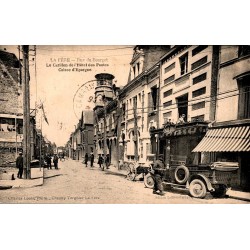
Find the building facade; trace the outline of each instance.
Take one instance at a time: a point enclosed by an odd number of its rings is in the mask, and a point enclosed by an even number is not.
[[[201,142],[194,150],[196,152],[202,152],[205,156],[204,158],[208,161],[231,161],[240,163],[239,164],[238,178],[234,181],[234,187],[245,190],[250,190],[250,165],[249,161],[250,151],[250,46],[220,46],[220,59],[218,85],[218,90],[215,101],[216,101],[216,108],[215,121]]]
[[[14,161],[18,151],[22,149],[23,131],[22,101],[22,89],[20,81],[21,77],[20,73],[21,71],[21,65],[19,61],[15,55],[6,51],[0,51],[0,158],[0,165],[5,165],[6,163]]]
[[[119,99],[120,108],[122,115],[119,137],[120,152],[123,152],[123,161],[137,161],[143,163],[152,160],[156,152],[156,138],[150,136],[150,130],[159,126],[158,112],[160,73],[159,60],[170,48],[170,46],[136,46],[134,49],[134,53],[130,64],[131,66],[128,82],[120,92]]]

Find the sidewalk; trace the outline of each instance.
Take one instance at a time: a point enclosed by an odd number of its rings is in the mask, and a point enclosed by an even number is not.
[[[249,201],[250,203],[250,194],[249,192],[237,191],[229,189],[226,194],[231,198],[237,199],[245,201]]]
[[[40,168],[31,168],[31,179],[19,179],[17,178],[17,174],[18,170],[16,169],[12,169],[8,171],[2,179],[0,179],[0,189],[17,188],[28,188],[32,187],[39,186],[43,185],[43,169],[42,167],[40,171]],[[14,174],[15,180],[11,180],[11,178],[6,179],[5,177],[8,176],[12,176],[10,175]]]
[[[250,203],[250,192],[237,191],[230,189],[229,189],[226,194],[230,198],[237,199],[245,201],[249,201]],[[119,170],[114,166],[112,165],[108,168],[110,169],[105,169],[105,171],[110,172],[121,175],[124,175],[125,178],[127,174],[127,171],[125,170]]]

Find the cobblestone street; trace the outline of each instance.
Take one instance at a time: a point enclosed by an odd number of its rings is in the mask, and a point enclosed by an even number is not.
[[[52,169],[52,170],[44,169],[44,182],[43,186],[28,188],[14,188],[7,190],[1,190],[0,201],[2,203],[84,203],[91,204],[95,203],[102,204],[125,204],[129,203],[138,204],[176,204],[180,203],[187,204],[194,204],[199,203],[203,204],[218,203],[225,203],[229,204],[238,203],[247,203],[247,202],[234,199],[225,198],[223,199],[214,199],[208,195],[205,199],[196,199],[191,197],[185,192],[178,191],[165,192],[165,196],[160,196],[152,194],[152,190],[144,187],[143,182],[139,181],[134,182],[127,180],[122,174],[106,170],[102,172],[99,167],[95,166],[94,168],[86,167],[80,162],[74,161],[69,159],[64,162],[59,162],[59,170]]]

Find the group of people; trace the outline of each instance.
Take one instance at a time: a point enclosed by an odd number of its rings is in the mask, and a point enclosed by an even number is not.
[[[22,179],[23,171],[23,153],[21,152],[19,152],[19,156],[16,159],[16,166],[18,169],[18,171],[17,178]],[[52,158],[50,155],[46,155],[44,160],[45,160],[47,164],[47,168],[50,169],[52,169],[52,164],[51,166]],[[55,169],[59,170],[58,169],[58,158],[57,154],[54,154],[53,158],[53,162]]]
[[[45,160],[45,161],[47,165],[47,169],[52,169],[52,163],[51,165],[52,161],[52,157],[50,155],[46,155]],[[58,162],[59,158],[58,158],[57,154],[54,154],[53,158],[53,162],[55,169],[59,170],[58,169]]]
[[[153,194],[155,194],[164,195],[163,190],[162,179],[163,175],[163,171],[165,168],[163,157],[160,155],[158,159],[154,163],[152,168],[150,172],[154,180]],[[108,153],[105,158],[104,155],[99,154],[97,163],[102,170],[104,170],[104,165],[105,163],[107,170],[109,167],[109,157]],[[23,159],[22,152],[20,152],[19,155],[16,160],[16,166],[19,170],[17,176],[17,178],[22,178],[23,172]],[[93,167],[94,161],[94,155],[92,151],[89,158],[87,152],[85,155],[84,162],[87,168],[88,165],[88,161],[90,161],[90,167]],[[46,155],[45,160],[47,164],[48,169],[52,169],[51,163],[52,159],[50,155]],[[53,161],[55,169],[58,169],[58,158],[57,154],[54,154],[53,159]]]
[[[99,154],[97,163],[102,170],[104,170],[104,163],[105,163],[107,170],[109,167],[110,162],[109,158],[109,155],[107,154],[105,158],[104,155],[100,154]],[[88,165],[89,160],[90,162],[90,167],[94,167],[94,154],[95,153],[91,152],[90,157],[86,152],[84,159],[84,163],[86,166],[87,167]]]

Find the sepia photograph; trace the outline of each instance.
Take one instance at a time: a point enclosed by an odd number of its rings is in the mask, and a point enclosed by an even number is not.
[[[225,249],[245,249],[249,245],[248,236],[250,193],[250,44],[248,32],[249,12],[244,1],[158,1],[144,2],[128,0],[118,2],[113,0],[99,1],[31,1],[6,1],[1,3],[0,64],[0,175],[1,249],[43,250],[48,249],[103,249],[116,250],[173,248],[198,250]]]
[[[44,45],[0,45],[0,203],[51,204],[250,204],[250,46],[245,45]]]

